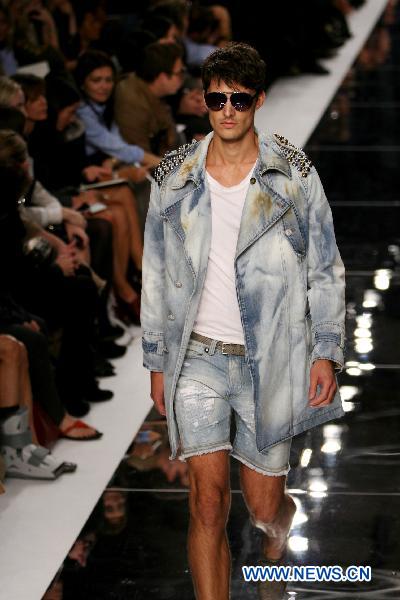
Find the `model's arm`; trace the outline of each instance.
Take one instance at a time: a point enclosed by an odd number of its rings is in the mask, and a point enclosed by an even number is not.
[[[345,291],[344,268],[336,243],[331,211],[316,169],[313,167],[307,179],[309,210],[308,282],[308,295],[312,324],[312,341],[313,345],[312,362],[322,359],[331,360],[337,370],[341,370],[344,365],[344,349]]]
[[[164,245],[163,222],[160,216],[160,197],[158,184],[153,180],[145,227],[144,238],[144,246],[142,268],[141,322],[142,330],[143,366],[151,371],[151,396],[156,408],[162,415],[166,415],[164,392],[163,358],[164,350],[164,326],[163,313],[164,291]]]
[[[158,184],[153,181],[151,190],[150,201],[146,221],[144,235],[144,245],[142,271],[141,320],[143,332],[142,340],[143,354],[143,366],[152,371],[163,372],[164,336],[164,303],[165,295],[164,274],[165,270],[164,261],[164,244],[163,221],[160,215],[160,194]]]
[[[309,214],[309,235],[307,283],[308,287],[308,296],[312,325],[312,339],[313,347],[311,359],[312,363],[310,372],[309,405],[316,408],[328,405],[333,401],[337,388],[337,384],[334,369],[341,370],[344,364],[344,320],[345,316],[344,279],[344,267],[336,244],[331,211],[318,175],[314,167],[307,178],[308,190]]]

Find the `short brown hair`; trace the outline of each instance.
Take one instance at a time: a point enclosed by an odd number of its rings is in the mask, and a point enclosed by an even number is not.
[[[182,51],[179,45],[172,43],[162,43],[156,42],[150,44],[143,49],[141,59],[138,63],[136,73],[140,78],[149,83],[153,82],[161,73],[171,74],[175,63],[178,58],[182,58]]]
[[[266,65],[255,48],[245,43],[233,42],[225,47],[218,49],[209,55],[203,63],[202,72],[202,79],[204,90],[207,91],[213,79],[226,82],[229,85],[236,83],[253,90],[259,93],[265,89],[266,85]]]

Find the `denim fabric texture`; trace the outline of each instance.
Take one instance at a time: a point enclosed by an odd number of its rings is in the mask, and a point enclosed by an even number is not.
[[[269,448],[265,455],[259,452],[256,445],[255,412],[251,374],[244,356],[223,354],[220,350],[215,348],[215,341],[210,344],[190,339],[176,389],[175,400],[175,411],[181,443],[181,461],[189,457],[222,450],[229,450],[232,456],[257,472],[271,476],[287,475],[289,468],[289,461],[291,438]],[[231,444],[231,416],[235,418],[236,432]]]
[[[339,370],[343,367],[345,303],[344,267],[336,244],[331,211],[315,167],[304,178],[287,160],[274,136],[258,134],[259,154],[244,205],[235,255],[236,290],[245,340],[245,358],[251,374],[255,409],[256,441],[258,451],[265,454],[271,447],[300,433],[344,414],[338,391],[329,406],[309,407],[308,400],[310,366],[318,358],[331,359]],[[205,173],[205,161],[213,132],[202,141],[192,145],[182,164],[177,164],[165,177],[161,184],[153,183],[144,236],[141,315],[144,368],[164,372],[164,389],[172,459],[177,455],[179,437],[174,406],[175,393],[198,308],[206,273],[211,237],[211,200]]]

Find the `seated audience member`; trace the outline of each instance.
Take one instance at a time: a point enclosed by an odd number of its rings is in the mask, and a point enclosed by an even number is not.
[[[3,75],[4,76],[0,76],[0,105],[7,106],[15,108],[19,110],[25,115],[25,101],[23,92],[19,84],[12,79]]]
[[[75,117],[80,101],[80,96],[77,90],[68,80],[56,77],[47,80],[47,96],[49,104],[49,115],[47,121],[36,127],[29,141],[30,150],[35,162],[35,173],[38,179],[57,196],[66,188],[78,190],[82,182],[95,182],[101,179],[112,179],[112,171],[109,166],[90,164],[85,155],[85,133],[83,123]],[[127,185],[109,186],[101,189],[98,193],[101,202],[99,216],[110,219],[113,230],[113,282],[118,302],[119,316],[138,324],[140,313],[140,294],[128,280],[128,267],[131,262],[138,273],[140,273],[143,250],[143,236],[132,189]],[[74,207],[96,204],[91,201],[78,199]]]
[[[185,68],[182,59],[182,52],[179,46],[174,44],[167,44],[153,43],[144,48],[141,60],[137,67],[136,73],[128,73],[117,83],[115,95],[115,118],[122,136],[129,144],[136,144],[148,151],[160,155],[176,147],[178,142],[177,137],[176,127],[169,108],[162,100],[166,96],[175,94],[183,84],[185,72]]]
[[[153,2],[148,11],[148,16],[161,17],[166,18],[173,22],[178,33],[178,38],[180,39],[185,36],[188,29],[190,16],[190,4],[183,0],[163,0],[161,1]]]
[[[64,207],[55,196],[48,192],[38,180],[34,180],[32,185],[25,199],[25,208],[28,215],[39,225],[45,228],[49,226],[62,226],[61,237],[65,237],[67,242],[77,241],[77,250],[81,262],[90,264],[89,238],[86,232],[87,224],[86,220],[82,214],[68,207]],[[41,122],[47,120],[47,100],[45,94],[45,85],[44,80],[34,75],[26,74],[16,74],[13,79],[22,89],[25,101],[24,105],[26,120],[24,129],[25,137],[29,137],[32,133],[37,122]],[[32,163],[32,177],[34,174],[34,167]]]
[[[9,265],[5,266],[4,286],[6,291],[29,312],[42,318],[51,331],[62,330],[59,353],[57,357],[56,372],[58,387],[64,403],[70,412],[76,416],[81,416],[87,413],[90,407],[88,401],[94,402],[103,401],[111,398],[113,394],[105,390],[100,390],[95,379],[92,347],[95,331],[95,321],[98,298],[97,288],[89,270],[79,264],[73,251],[56,255],[50,244],[43,237],[42,230],[27,219],[21,220],[20,212],[21,207],[11,202],[12,192],[8,201],[5,196],[7,180],[10,176],[8,164],[11,162],[17,174],[24,175],[24,192],[30,183],[29,164],[27,160],[26,144],[15,132],[3,130],[0,133],[0,159],[4,173],[4,198],[1,206],[3,214],[0,236],[4,245],[3,256],[9,256]],[[8,267],[14,262],[11,271]],[[9,184],[12,191],[13,182]]]
[[[30,378],[34,401],[38,402],[54,423],[60,430],[60,434],[75,439],[96,439],[101,435],[95,430],[75,420],[66,412],[57,390],[46,337],[44,333],[44,323],[22,305],[20,295],[25,299],[26,295],[19,292],[25,283],[25,278],[33,270],[25,257],[25,241],[27,233],[20,217],[17,203],[29,185],[29,177],[26,164],[26,147],[21,137],[12,131],[1,130],[0,135],[0,175],[2,183],[2,197],[0,205],[0,252],[8,259],[0,262],[0,333],[11,335],[25,345],[28,354]],[[74,357],[67,365],[61,365],[68,373],[70,386],[62,391],[71,394],[71,405],[81,391],[74,388],[74,384],[81,385],[82,379],[80,360],[84,360],[84,370],[87,364],[79,345],[83,340],[78,338],[70,342],[75,344]],[[44,280],[35,280],[36,285],[45,285]],[[42,289],[43,294],[51,294],[52,289]],[[35,289],[31,287],[29,291],[31,295],[35,294]],[[40,270],[37,264],[33,277]],[[60,353],[66,353],[67,349],[62,347]],[[57,274],[62,280],[62,271]],[[79,309],[72,305],[73,310]],[[56,298],[50,297],[50,302]],[[57,283],[53,280],[50,285]],[[64,361],[61,355],[60,362]]]
[[[208,40],[216,38],[216,32],[218,28],[218,21],[209,7],[193,6],[191,10],[188,28],[186,34],[182,39],[185,47],[186,55],[186,62],[189,68],[201,66],[210,53],[218,48]]]
[[[77,22],[74,6],[69,0],[51,0],[48,4],[50,10],[56,26],[58,35],[59,48],[63,55],[66,61],[66,65],[67,69],[74,68],[76,63],[74,60],[69,60],[71,56],[74,57],[79,51],[79,47],[80,43],[78,31]]]
[[[2,72],[7,76],[11,76],[17,71],[18,65],[13,49],[12,30],[9,13],[6,7],[0,4],[0,73]]]
[[[70,43],[64,47],[64,54],[67,60],[68,67],[72,69],[76,67],[76,62],[80,54],[86,51],[90,48],[96,47],[101,37],[102,31],[107,20],[107,15],[104,7],[104,3],[100,0],[80,0],[79,2],[75,2],[73,6],[76,22],[76,27],[77,33],[70,38]]]
[[[35,123],[45,120],[47,117],[47,101],[45,93],[45,83],[43,79],[33,74],[17,73],[10,79],[19,85],[23,94],[24,102],[23,106],[26,119],[24,133],[26,137],[29,137],[35,127]]]
[[[58,460],[47,449],[40,446],[36,435],[33,416],[32,394],[29,373],[28,357],[25,346],[10,335],[0,335],[0,454],[5,462],[7,476],[28,479],[55,479],[64,472],[71,472],[76,469],[76,465]]]
[[[92,50],[82,54],[79,58],[75,73],[75,77],[82,94],[82,102],[76,113],[85,125],[86,154],[90,162],[104,161],[110,157],[114,160],[114,168],[119,163],[130,165],[141,163],[147,167],[155,167],[160,162],[160,158],[135,145],[129,144],[123,140],[114,119],[114,110],[113,93],[116,75],[115,65],[104,52]],[[145,178],[146,170],[133,168],[118,171],[117,176],[127,176],[135,182]]]
[[[64,59],[59,49],[57,29],[51,14],[47,9],[41,0],[10,0],[8,6],[14,33],[14,52],[19,65],[25,65],[44,61],[48,63],[50,70],[59,71],[64,71]]]
[[[46,237],[59,254],[68,254],[72,242],[74,242],[74,252],[82,264],[90,264],[93,271],[105,281],[112,281],[112,225],[104,219],[92,218],[86,220],[82,214],[77,211],[64,206],[35,178],[25,197],[25,214],[42,227],[51,227],[52,234],[46,232]],[[26,104],[19,105],[19,109],[0,105],[0,129],[10,129],[29,136],[33,131],[35,124],[47,118],[47,101],[44,95],[44,81],[33,75],[17,74],[14,80],[0,79],[0,93],[3,101],[11,103],[15,97],[20,98],[22,89]],[[106,286],[101,296],[98,319],[100,337],[115,336],[117,332],[110,322],[107,310],[107,300],[110,287]],[[108,344],[106,356],[116,358],[115,347]],[[90,192],[82,193],[78,198],[85,202]],[[31,158],[32,176],[34,168]],[[21,84],[19,90],[14,86]]]
[[[151,13],[146,14],[141,23],[141,30],[148,32],[154,36],[154,41],[158,41],[160,43],[177,43],[180,37],[180,33],[177,27],[172,20],[166,17],[149,12]]]

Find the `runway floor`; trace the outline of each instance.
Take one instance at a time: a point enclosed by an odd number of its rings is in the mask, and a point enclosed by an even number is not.
[[[289,541],[289,562],[298,565],[368,565],[372,567],[372,581],[363,583],[336,582],[289,583],[283,597],[302,600],[361,599],[400,599],[400,469],[400,228],[400,200],[396,184],[400,163],[400,30],[398,19],[395,23],[379,22],[357,60],[348,73],[304,149],[316,165],[332,208],[338,244],[347,270],[347,346],[346,367],[339,380],[346,411],[345,418],[310,431],[294,439],[288,484],[298,508]],[[188,521],[187,473],[184,463],[170,461],[165,426],[152,410],[143,425],[154,432],[154,444],[137,444],[128,451],[59,571],[51,594],[58,587],[64,600],[168,600],[190,600],[194,598],[186,554],[186,536]],[[241,567],[257,563],[261,536],[250,524],[239,486],[237,464],[232,460],[232,505],[228,528],[233,560],[232,581],[232,599],[259,598],[256,584],[244,583]]]

